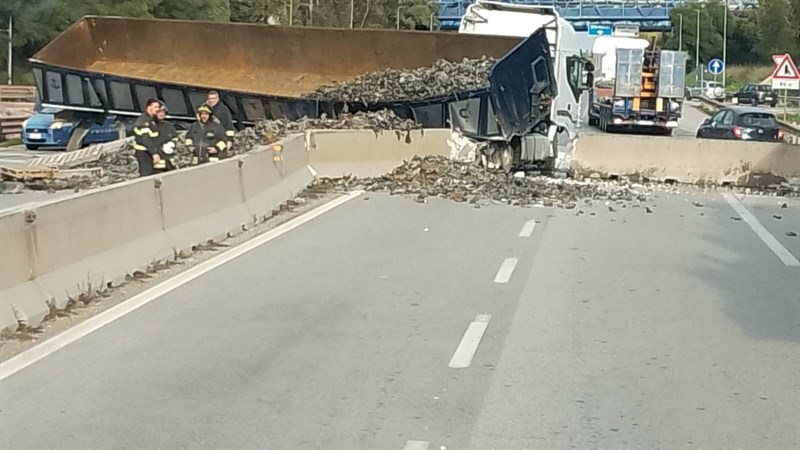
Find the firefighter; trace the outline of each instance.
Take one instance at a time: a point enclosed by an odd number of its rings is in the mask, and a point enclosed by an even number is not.
[[[177,143],[178,137],[176,129],[170,122],[165,119],[168,112],[168,107],[162,100],[159,103],[160,108],[157,114],[158,141],[157,145],[160,161],[154,164],[155,173],[161,173],[177,169],[174,163],[173,158]]]
[[[159,163],[161,160],[158,150],[159,133],[157,123],[157,116],[160,105],[157,99],[151,98],[146,103],[145,110],[139,118],[135,122],[133,130],[134,136],[134,148],[138,164],[139,174],[142,177],[154,174],[154,165]]]
[[[226,141],[226,150],[230,150],[232,146],[235,135],[235,130],[231,113],[227,106],[220,101],[219,93],[216,91],[209,91],[207,95],[207,104],[212,108],[214,117],[223,127],[225,131]]]
[[[196,165],[208,162],[218,161],[226,149],[226,142],[225,131],[222,126],[214,120],[213,109],[207,104],[202,104],[197,109],[197,121],[189,129],[186,136],[186,144],[191,147],[193,152],[191,165]]]

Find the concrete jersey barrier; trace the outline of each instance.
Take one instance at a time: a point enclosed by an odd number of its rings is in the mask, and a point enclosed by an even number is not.
[[[60,309],[79,296],[102,290],[137,271],[147,270],[152,263],[168,260],[210,240],[220,240],[266,218],[282,203],[294,196],[317,176],[334,177],[351,174],[361,177],[379,176],[416,155],[449,155],[448,129],[376,133],[370,130],[317,130],[285,139],[278,147],[268,146],[229,160],[106,187],[26,209],[0,214],[0,328],[13,331],[21,324],[36,327],[54,309]],[[598,134],[579,137],[572,160],[576,176],[642,176],[652,179],[694,183],[700,181],[745,185],[771,183],[800,177],[800,152],[791,145]]]
[[[591,134],[582,136],[577,140],[570,167],[577,178],[590,177],[608,178],[619,177],[639,177],[657,181],[671,181],[683,183],[698,183],[702,182],[740,186],[756,186],[789,181],[800,178],[800,148],[784,143],[748,142],[609,134]]]
[[[323,130],[290,137],[279,143],[281,152],[270,146],[224,161],[102,188],[28,209],[0,215],[0,329],[14,331],[21,324],[36,328],[53,309],[63,309],[70,301],[105,289],[137,271],[145,271],[151,264],[170,260],[199,244],[221,240],[270,215],[273,210],[307,186],[318,171],[320,176],[339,176],[347,172],[360,176],[379,175],[417,154],[449,154],[446,140],[450,130],[414,131],[398,135],[393,132],[375,133],[369,130],[341,131]]]

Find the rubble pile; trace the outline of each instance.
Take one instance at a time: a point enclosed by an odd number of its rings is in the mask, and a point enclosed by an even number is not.
[[[438,60],[431,66],[407,70],[399,70],[391,69],[383,71],[367,73],[347,82],[320,87],[306,96],[314,99],[369,104],[405,100],[417,100],[460,92],[487,86],[489,73],[495,62],[495,58],[485,57],[475,59],[464,58],[461,62],[452,62],[445,60]]]
[[[400,118],[392,111],[385,109],[380,111],[366,112],[358,112],[354,114],[340,114],[337,119],[330,118],[323,114],[317,119],[304,118],[297,121],[282,119],[259,121],[253,129],[243,131],[249,135],[237,137],[237,143],[240,139],[249,142],[253,140],[258,143],[252,145],[261,145],[273,142],[293,133],[300,133],[307,130],[336,129],[386,131],[406,131],[420,128],[420,125],[413,120]]]
[[[316,129],[367,129],[375,131],[406,131],[419,128],[418,124],[412,120],[399,118],[394,112],[386,110],[371,112],[359,112],[355,114],[344,114],[335,119],[324,117],[315,120],[306,118],[295,121],[283,119],[259,121],[254,128],[249,128],[237,133],[231,154],[241,154],[251,151],[259,146],[275,142],[291,134]],[[113,184],[138,178],[138,166],[132,144],[127,143],[118,151],[103,154],[99,160],[86,165],[83,167],[100,167],[104,175],[99,179],[50,180],[31,187],[45,189],[88,188]],[[188,167],[191,161],[191,151],[180,137],[173,160],[179,168]]]
[[[542,176],[532,177],[519,177],[500,171],[487,170],[477,164],[453,161],[444,156],[427,156],[414,158],[397,167],[391,172],[379,177],[359,179],[353,176],[338,178],[321,178],[315,181],[311,188],[320,191],[346,191],[360,189],[376,192],[387,192],[393,195],[413,196],[417,201],[423,203],[430,197],[444,198],[459,202],[465,202],[479,206],[494,202],[517,206],[553,206],[574,209],[580,204],[595,201],[610,201],[620,205],[633,201],[647,201],[650,190],[642,186],[613,183],[577,182],[572,180],[551,178]]]

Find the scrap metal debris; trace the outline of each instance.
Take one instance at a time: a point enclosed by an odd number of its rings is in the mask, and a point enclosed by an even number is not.
[[[346,191],[360,189],[411,197],[423,204],[427,198],[435,197],[482,206],[494,203],[523,206],[560,207],[566,209],[575,209],[579,202],[587,200],[608,201],[623,205],[643,198],[647,200],[651,192],[643,186],[613,182],[579,182],[567,179],[557,179],[541,176],[519,178],[503,171],[486,169],[478,164],[451,160],[444,156],[413,157],[388,173],[379,177],[361,178],[350,175],[338,178],[318,178],[310,188],[322,191]],[[578,209],[578,214],[584,213]]]
[[[411,130],[421,128],[414,120],[400,118],[391,110],[371,111],[352,114],[343,114],[335,119],[324,116],[318,119],[305,118],[295,121],[284,119],[258,121],[255,126],[237,133],[231,154],[241,154],[249,152],[263,145],[273,143],[290,135],[308,130],[333,129],[368,129],[376,132],[385,131],[400,133],[399,137]],[[96,160],[81,166],[83,170],[96,169],[85,176],[65,178],[52,177],[40,177],[35,182],[25,183],[29,188],[43,190],[84,189],[118,183],[138,178],[138,167],[132,142],[127,140],[118,150],[101,154]],[[191,160],[191,151],[180,137],[172,160],[178,168],[189,167]]]
[[[461,62],[453,62],[445,60],[438,60],[431,66],[407,70],[398,70],[392,69],[364,74],[352,80],[337,84],[320,87],[305,96],[316,99],[371,104],[402,100],[417,100],[466,91],[487,86],[490,71],[496,60],[486,56],[475,59],[464,58]]]
[[[247,129],[239,133],[236,139],[240,147],[248,148],[274,142],[291,134],[312,130],[330,129],[335,130],[372,130],[376,132],[381,131],[407,131],[422,128],[414,120],[400,118],[392,110],[384,109],[379,111],[363,112],[358,112],[354,114],[341,114],[336,118],[330,118],[323,114],[318,118],[311,119],[305,118],[295,121],[285,119],[267,120],[257,122],[254,128]]]

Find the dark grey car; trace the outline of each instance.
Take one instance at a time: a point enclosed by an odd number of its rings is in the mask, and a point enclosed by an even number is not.
[[[771,85],[761,84],[746,84],[737,92],[733,94],[732,99],[734,103],[743,104],[751,104],[755,106],[761,104],[768,104],[772,107],[776,106],[778,102],[778,98]]]
[[[784,132],[774,114],[764,109],[752,107],[729,107],[718,110],[713,116],[706,119],[696,132],[698,138],[779,142],[784,140]]]

